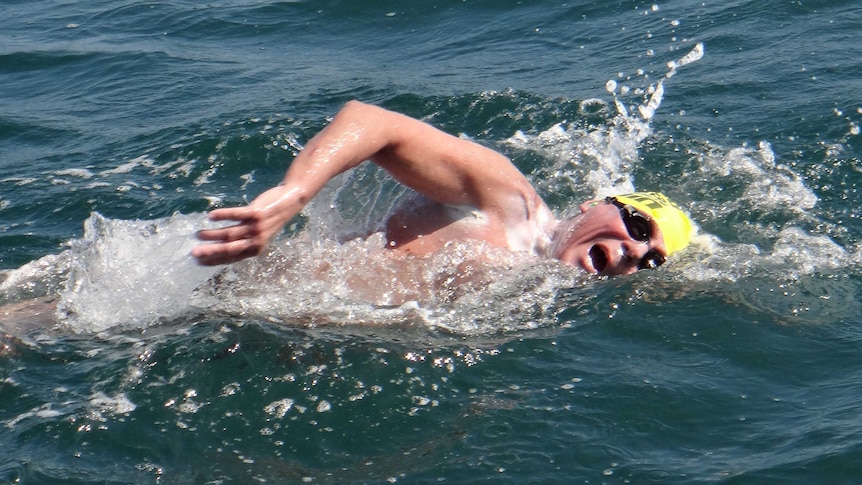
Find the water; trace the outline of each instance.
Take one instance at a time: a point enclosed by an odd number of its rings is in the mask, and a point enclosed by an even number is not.
[[[506,2],[460,1],[408,4],[385,2],[4,2],[0,16],[0,304],[29,307],[5,319],[0,362],[0,483],[702,483],[856,483],[862,455],[860,324],[860,167],[862,111],[859,27],[862,9],[851,2]],[[423,261],[389,262],[377,252],[382,240],[343,237],[370,227],[406,194],[373,167],[364,167],[330,184],[265,257],[225,269],[200,268],[186,257],[207,209],[244,203],[278,181],[295,154],[347,100],[356,98],[398,110],[498,149],[514,160],[556,212],[563,214],[584,199],[632,189],[663,191],[693,214],[700,231],[695,244],[659,270],[624,278],[600,279],[521,255],[495,253],[495,264],[473,264],[480,245],[457,245]]]

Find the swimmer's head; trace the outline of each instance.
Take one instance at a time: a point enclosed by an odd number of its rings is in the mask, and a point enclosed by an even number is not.
[[[600,200],[588,201],[581,205],[579,214],[560,222],[554,235],[551,254],[565,263],[580,267],[591,273],[607,275],[631,274],[640,269],[654,268],[664,263],[667,256],[680,250],[688,245],[693,231],[693,224],[683,211],[660,193],[642,192],[625,194]]]
[[[655,192],[640,192],[620,195],[612,198],[623,204],[629,205],[653,219],[662,233],[667,256],[684,248],[689,244],[693,230],[693,224],[689,217],[674,203],[661,193]]]

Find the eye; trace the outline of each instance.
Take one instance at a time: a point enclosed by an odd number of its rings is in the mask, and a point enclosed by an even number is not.
[[[652,269],[657,267],[661,265],[666,262],[666,257],[655,250],[652,249],[646,253],[639,263],[638,268],[641,269]]]
[[[635,240],[648,243],[651,237],[652,229],[649,218],[630,205],[625,204],[612,197],[605,198],[606,202],[615,206],[619,209],[621,218],[630,237]]]
[[[629,206],[626,206],[623,219],[628,233],[631,238],[643,242],[649,242],[651,234],[651,226],[648,219]]]

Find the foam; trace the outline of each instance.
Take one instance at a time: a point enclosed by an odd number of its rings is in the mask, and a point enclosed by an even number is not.
[[[119,393],[114,396],[108,396],[101,392],[98,392],[89,397],[89,403],[91,411],[91,415],[96,419],[100,421],[105,421],[104,415],[122,415],[129,414],[134,411],[137,407],[127,396],[125,393]]]
[[[161,318],[175,316],[194,307],[193,290],[215,273],[215,269],[198,266],[188,254],[197,242],[192,235],[196,230],[206,225],[204,214],[178,215],[153,221],[122,221],[108,219],[94,213],[85,223],[85,233],[83,238],[71,242],[68,254],[69,274],[58,308],[58,317],[73,331],[99,331],[119,325],[126,327],[146,326]]]
[[[56,171],[55,170],[54,175],[59,176],[70,176],[79,178],[84,179],[89,179],[94,176],[93,172],[87,169],[83,168],[77,169],[68,169]]]
[[[591,198],[599,198],[620,193],[635,192],[635,187],[632,173],[638,162],[638,148],[640,143],[653,133],[649,123],[661,105],[665,93],[663,80],[642,89],[635,89],[634,93],[643,93],[644,99],[630,110],[617,95],[617,89],[622,93],[632,92],[629,87],[620,85],[616,80],[609,80],[604,87],[613,97],[612,105],[616,113],[608,125],[584,128],[574,125],[556,124],[535,136],[519,131],[505,141],[506,145],[519,149],[536,151],[553,162],[553,166],[539,174],[565,186],[565,191],[577,193],[587,189]],[[674,75],[679,68],[700,60],[704,53],[703,43],[698,43],[692,50],[681,58],[670,63],[665,79]],[[607,112],[608,103],[602,100],[588,99],[581,102],[581,111],[595,111],[597,106]],[[562,188],[551,185],[551,189],[558,192]],[[634,116],[629,112],[637,112],[640,116]]]

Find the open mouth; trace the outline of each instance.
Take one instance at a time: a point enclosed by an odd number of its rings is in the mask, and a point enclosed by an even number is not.
[[[603,273],[608,264],[608,259],[606,253],[597,245],[595,245],[590,248],[589,253],[590,260],[593,267],[597,273]]]

